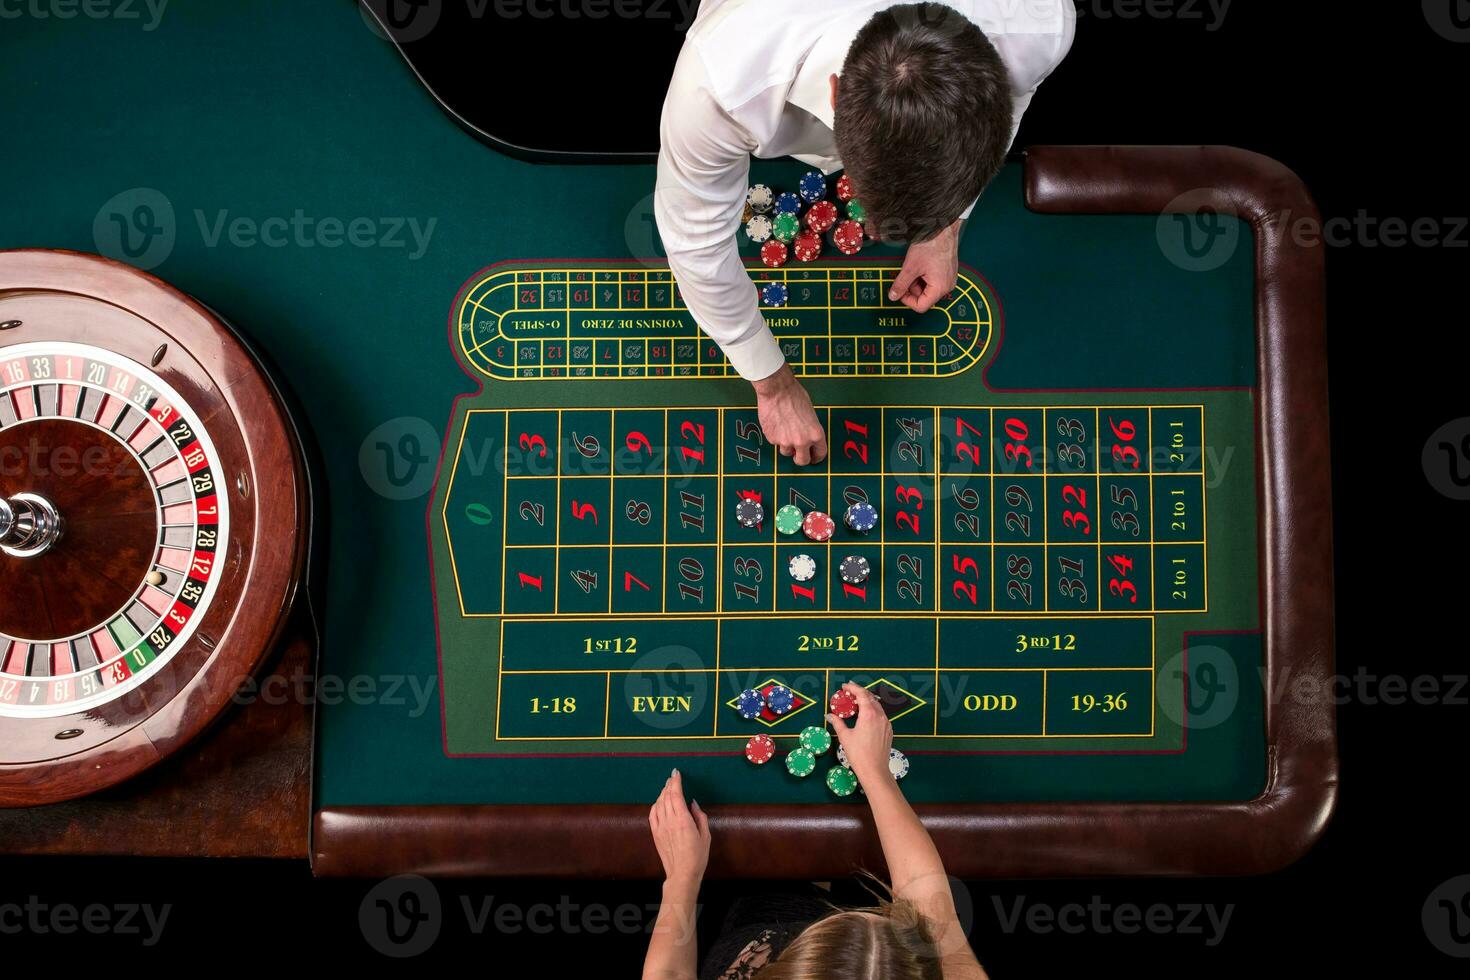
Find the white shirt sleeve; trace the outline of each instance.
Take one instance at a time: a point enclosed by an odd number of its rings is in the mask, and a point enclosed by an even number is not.
[[[750,142],[745,132],[715,101],[708,90],[703,64],[695,47],[686,43],[677,62],[663,108],[654,205],[655,218],[670,265],[684,302],[703,331],[720,346],[739,375],[752,382],[773,375],[784,363],[784,356],[760,311],[756,291],[738,253],[735,236],[739,230],[749,172]]]

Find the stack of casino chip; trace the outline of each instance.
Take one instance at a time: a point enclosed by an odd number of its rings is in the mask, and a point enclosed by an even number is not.
[[[737,521],[742,528],[758,528],[764,520],[764,506],[757,500],[749,498],[744,498],[737,503],[735,512]]]
[[[821,238],[815,231],[805,231],[796,235],[792,244],[792,251],[798,261],[809,262],[816,260],[821,255],[822,243]]]
[[[827,188],[824,175],[819,171],[813,170],[803,174],[799,181],[798,188],[801,200],[808,203],[814,203],[825,197]]]
[[[761,290],[761,300],[765,305],[773,307],[785,307],[789,294],[787,287],[781,283],[773,282],[765,285]]]
[[[855,189],[852,180],[845,172],[838,180],[836,184],[836,195],[839,201],[845,202],[851,200],[855,195]]]
[[[801,200],[796,193],[789,192],[783,192],[776,197],[774,205],[775,213],[779,215],[785,213],[798,214],[801,208]]]
[[[857,585],[863,584],[868,580],[870,573],[870,564],[867,558],[860,556],[848,556],[842,560],[839,566],[839,571],[843,581],[848,584]]]
[[[775,755],[775,744],[770,735],[760,733],[751,737],[746,744],[744,752],[747,760],[756,765],[762,765],[769,761]]]
[[[775,715],[783,715],[791,711],[794,705],[795,697],[792,691],[783,685],[774,684],[765,693],[766,704]]]
[[[833,244],[843,255],[855,255],[861,250],[864,237],[862,226],[859,222],[850,219],[841,222],[834,227],[831,234]]]
[[[818,542],[824,542],[830,540],[836,531],[836,523],[829,515],[820,511],[811,511],[804,516],[803,523],[803,531],[809,539]]]
[[[816,577],[817,569],[817,563],[812,556],[805,554],[797,554],[788,561],[788,571],[793,580],[800,582],[812,581]]]
[[[746,235],[752,242],[762,243],[771,238],[773,227],[772,219],[762,214],[755,214],[745,224]]]
[[[768,213],[773,209],[775,202],[775,196],[772,190],[768,185],[758,183],[749,187],[746,197],[746,202],[753,213],[762,214]]]
[[[900,781],[907,776],[910,770],[910,763],[905,754],[896,748],[891,748],[889,755],[889,772],[896,781]],[[839,743],[836,755],[839,766],[850,769],[850,763],[844,749]]]
[[[820,200],[812,204],[805,216],[806,225],[812,231],[820,234],[829,230],[838,222],[838,208],[832,201]]]
[[[766,267],[775,268],[785,265],[788,255],[788,249],[785,243],[771,238],[763,243],[760,250],[761,260]]]
[[[801,532],[803,515],[799,507],[793,504],[787,504],[779,508],[775,516],[775,523],[777,532],[783,535],[792,536]]]
[[[860,199],[854,198],[846,202],[846,213],[848,218],[861,223],[865,221],[867,216],[866,209]]]
[[[816,768],[816,760],[814,754],[808,749],[799,747],[788,753],[785,762],[788,772],[797,777],[805,777],[811,774]]]
[[[832,746],[832,736],[825,727],[815,726],[808,726],[802,730],[799,736],[800,745],[810,751],[816,756],[824,755]]]
[[[858,787],[858,781],[856,776],[849,767],[838,765],[829,769],[825,778],[826,784],[830,791],[840,797],[851,796]]]
[[[841,719],[849,719],[856,716],[858,712],[858,704],[857,697],[846,689],[840,689],[833,693],[829,701],[829,707],[832,713]]]
[[[800,231],[800,222],[798,217],[795,213],[783,212],[776,215],[771,222],[771,233],[777,240],[788,243],[792,242]]]
[[[849,505],[844,514],[844,522],[848,529],[857,534],[868,535],[878,524],[878,513],[876,507],[867,501],[859,501]]]
[[[744,720],[753,720],[761,716],[766,706],[766,699],[759,691],[752,689],[746,689],[737,700],[737,711]]]

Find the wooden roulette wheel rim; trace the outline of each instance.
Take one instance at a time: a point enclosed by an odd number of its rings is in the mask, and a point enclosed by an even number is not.
[[[0,500],[0,633],[0,806],[32,806],[94,793],[156,765],[215,720],[280,639],[305,568],[309,522],[306,474],[295,428],[268,375],[228,325],[201,304],[150,275],[101,257],[68,251],[0,251]],[[39,504],[46,504],[60,520],[47,536]]]

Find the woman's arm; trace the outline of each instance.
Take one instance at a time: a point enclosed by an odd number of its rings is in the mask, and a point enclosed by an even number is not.
[[[681,774],[675,768],[650,811],[650,827],[665,873],[660,910],[652,933],[643,971],[643,980],[694,980],[697,975],[697,903],[700,884],[708,860],[710,837],[707,817],[696,801],[690,806],[685,804]]]
[[[834,715],[827,716],[865,793],[874,816],[895,897],[912,903],[926,920],[943,963],[945,978],[986,978],[971,948],[955,909],[949,878],[930,836],[907,801],[888,767],[893,734],[891,725],[880,703],[867,689],[850,682],[843,686],[858,699],[858,716],[851,727]]]

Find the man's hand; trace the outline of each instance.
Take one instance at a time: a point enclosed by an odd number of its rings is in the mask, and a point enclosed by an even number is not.
[[[958,220],[933,238],[910,246],[907,251],[902,268],[889,292],[889,299],[900,302],[919,313],[925,313],[941,298],[950,292],[956,284],[958,268],[958,247],[963,220]]]
[[[774,374],[753,384],[757,397],[760,424],[767,440],[784,456],[793,457],[796,464],[801,466],[820,462],[826,457],[828,449],[825,433],[806,391],[795,378],[788,364]]]

